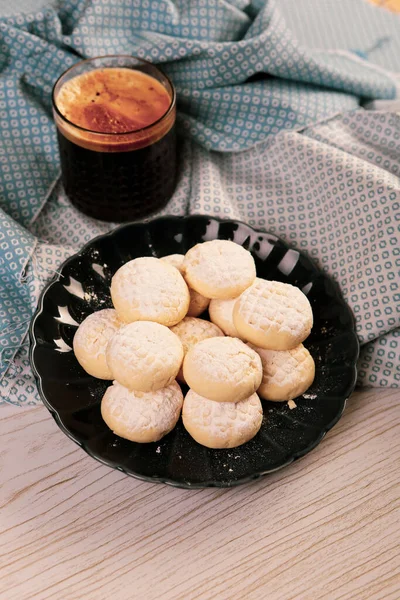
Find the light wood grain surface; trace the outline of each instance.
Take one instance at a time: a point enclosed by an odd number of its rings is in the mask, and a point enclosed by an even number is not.
[[[0,600],[111,600],[204,600],[208,599],[251,600],[399,600],[400,594],[400,392],[396,390],[371,390],[353,395],[341,421],[313,452],[286,468],[252,484],[231,489],[184,490],[137,481],[97,463],[61,433],[44,407],[29,409],[6,407],[0,409]]]

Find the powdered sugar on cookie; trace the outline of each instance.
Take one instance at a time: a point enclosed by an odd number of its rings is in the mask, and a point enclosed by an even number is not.
[[[183,344],[184,356],[194,345],[203,340],[214,337],[219,337],[224,335],[218,326],[205,320],[192,317],[186,317],[179,323],[170,329],[176,335],[177,335]],[[181,368],[177,377],[181,381],[185,382],[183,371]]]
[[[278,350],[287,350],[295,347],[305,339],[310,333],[313,322],[313,316],[310,304],[306,296],[296,286],[274,281],[269,281],[257,278],[253,285],[241,294],[234,306],[233,317],[235,326],[242,337],[260,347]]]
[[[124,326],[113,337],[107,347],[106,358],[114,379],[127,388],[145,392],[156,391],[161,388],[170,385],[176,377],[183,359],[183,348],[180,339],[166,327],[157,323],[146,321],[139,321]]]
[[[189,307],[187,312],[187,316],[196,317],[202,314],[207,308],[211,300],[200,294],[189,286],[190,300]],[[178,269],[184,279],[185,277],[185,270],[183,266],[184,259],[184,255],[180,254],[173,254],[161,258],[161,260],[166,262]]]
[[[294,349],[283,351],[278,351],[259,348],[249,343],[248,345],[259,354],[262,362],[263,370],[263,375],[262,382],[258,390],[258,394],[264,399],[274,401],[287,401],[297,397],[306,391],[313,382],[315,374],[315,364],[308,350],[301,344]]]
[[[211,321],[220,327],[223,332],[228,336],[233,337],[240,337],[238,332],[233,322],[233,309],[237,299],[238,298],[228,299],[229,300],[217,299],[211,300],[209,307],[209,313]]]
[[[102,400],[101,407],[102,416],[107,425],[119,436],[134,442],[148,443],[157,441],[171,431],[176,424],[179,418],[183,401],[183,395],[179,385],[175,382],[155,392],[146,393],[129,390],[115,381],[112,386],[108,388]]]
[[[210,448],[233,448],[245,443],[254,437],[260,428],[263,416],[262,406],[257,394],[253,394],[249,397],[237,403],[227,403],[215,402],[201,396],[192,390],[188,391],[184,401],[182,417],[185,428],[198,443]]]
[[[112,375],[106,361],[106,349],[109,341],[122,325],[114,309],[103,309],[88,316],[80,325],[75,334],[73,341],[73,347],[76,358],[86,372],[95,377],[102,379],[112,379]]]
[[[241,246],[227,240],[212,240],[194,246],[186,253],[183,265],[186,280],[191,287],[201,294],[209,298],[218,298],[227,299],[236,297],[254,282],[256,272],[254,260],[250,253]]]
[[[215,337],[198,342],[186,355],[183,365],[183,371],[186,382],[199,394],[212,400],[223,402],[237,402],[253,394],[258,388],[262,379],[262,367],[261,360],[257,353],[251,349],[239,339],[227,337]]]
[[[114,306],[121,319],[128,323],[140,320],[154,321],[167,326],[172,326],[179,322],[186,314],[189,306],[190,299],[188,287],[178,270],[167,263],[153,257],[141,257],[128,262],[119,269],[112,278],[111,289],[111,295]]]

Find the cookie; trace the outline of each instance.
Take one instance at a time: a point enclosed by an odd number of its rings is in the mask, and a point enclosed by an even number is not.
[[[175,253],[177,254],[171,254],[160,258],[160,260],[164,261],[178,269],[183,276],[184,274],[182,268],[184,258],[184,254],[179,254]]]
[[[76,357],[79,363],[88,374],[100,379],[109,380],[113,378],[106,361],[106,351],[107,345],[114,334],[118,331],[122,324],[117,315],[115,309],[103,309],[88,316],[79,326],[74,336],[73,343],[73,349]]]
[[[261,360],[257,353],[237,338],[227,337],[214,337],[199,342],[189,350],[185,357],[183,365],[183,374],[188,385],[200,395],[218,402],[238,402],[252,395],[258,388],[262,379],[262,365]]]
[[[158,441],[174,428],[179,418],[183,401],[183,395],[179,385],[174,381],[168,386],[153,392],[148,393],[129,390],[115,381],[112,386],[108,387],[101,402],[101,415],[108,427],[118,436],[134,442],[146,443]]]
[[[189,307],[187,312],[187,316],[196,317],[203,313],[207,308],[210,302],[210,299],[205,297],[197,292],[189,286],[190,300]],[[184,270],[183,267],[184,255],[180,254],[173,254],[161,258],[161,260],[166,262],[178,269],[182,276],[185,278]]]
[[[185,273],[185,278],[189,286],[208,298],[230,299],[238,296],[253,283],[256,276],[256,272],[254,260],[250,253],[241,246],[231,241],[225,240],[213,240],[198,244],[191,248],[185,256],[183,266]]]
[[[310,304],[306,296],[298,288],[288,284],[274,281],[269,281],[257,278],[253,285],[242,293],[234,305],[233,316],[234,324],[240,336],[259,347],[275,350],[288,350],[296,347],[310,334],[313,322],[313,316]]]
[[[177,336],[165,326],[149,321],[138,321],[124,326],[113,336],[107,347],[106,354],[107,363],[113,376],[120,384],[132,390],[144,392],[149,392],[158,390],[169,385],[174,381],[181,366],[183,358],[183,345]]]
[[[211,300],[209,307],[209,313],[211,321],[217,325],[227,336],[234,337],[240,337],[238,332],[233,322],[233,309],[237,298],[227,300],[217,299]]]
[[[220,328],[214,324],[202,319],[191,317],[186,317],[179,323],[170,329],[171,331],[176,334],[182,343],[185,356],[190,349],[196,344],[201,341],[213,337],[218,337],[224,335]],[[182,367],[178,374],[177,379],[185,383]]]
[[[184,318],[187,312],[190,300],[189,290],[183,278],[177,269],[165,262],[153,257],[141,257],[128,262],[119,269],[112,278],[111,289],[111,295],[114,306],[121,320],[129,323],[140,320],[153,321],[169,327],[174,325]]]
[[[262,399],[273,401],[288,401],[301,395],[309,388],[313,381],[315,376],[315,363],[308,350],[301,343],[295,349],[279,351],[265,349],[257,347],[249,343],[248,345],[258,353],[261,359],[263,368],[263,377],[262,382],[257,392]]]
[[[192,390],[188,391],[184,401],[182,413],[183,424],[188,433],[200,444],[209,448],[234,448],[247,442],[255,436],[261,427],[263,416],[262,405],[256,393],[236,403],[227,402],[223,403],[210,400],[201,396]]]

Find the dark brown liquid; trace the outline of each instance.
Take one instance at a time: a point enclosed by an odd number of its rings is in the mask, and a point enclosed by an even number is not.
[[[168,111],[172,101],[169,93],[158,80],[142,72],[124,68],[94,69],[73,78],[62,85],[56,96],[57,107],[64,118],[55,112],[61,161],[63,185],[69,198],[74,205],[87,215],[106,221],[120,222],[139,219],[157,211],[165,206],[174,191],[176,167],[175,109]]]
[[[175,186],[176,160],[176,137],[174,125],[162,138],[147,146],[130,151],[116,152],[105,152],[84,148],[68,139],[58,130],[58,138],[62,171],[62,179],[65,190],[72,203],[85,214],[106,221],[121,222],[140,219],[163,208],[171,197]]]

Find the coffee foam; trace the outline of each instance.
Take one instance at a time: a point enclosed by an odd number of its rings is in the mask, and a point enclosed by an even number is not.
[[[171,104],[171,96],[161,83],[154,78],[142,72],[124,68],[105,68],[87,72],[77,76],[64,83],[54,96],[58,110],[69,123],[64,120],[55,112],[56,124],[63,135],[78,145],[98,151],[113,152],[128,151],[151,144],[160,139],[170,130],[175,120],[175,109],[163,119]]]

